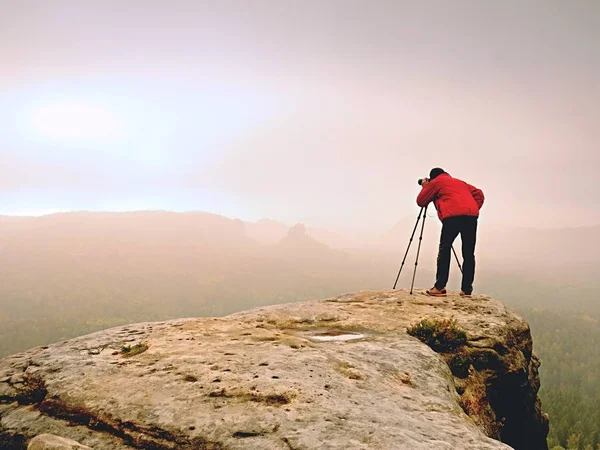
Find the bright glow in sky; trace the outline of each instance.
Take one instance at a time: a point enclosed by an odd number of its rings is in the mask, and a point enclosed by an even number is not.
[[[600,167],[600,2],[543,2],[458,0],[453,2],[310,0],[305,1],[199,2],[188,0],[146,3],[143,15],[133,2],[59,0],[55,2],[0,2],[0,203],[0,213],[78,210],[164,209],[208,211],[251,220],[268,217],[291,223],[300,220],[310,225],[349,228],[389,227],[402,216],[415,214],[416,181],[437,165],[483,189],[488,199],[482,219],[490,223],[546,227],[600,223],[595,167]]]
[[[116,117],[109,111],[103,108],[82,102],[74,102],[70,103],[61,103],[45,105],[34,111],[32,118],[33,125],[37,131],[56,138],[106,138],[113,137],[118,131],[118,122]]]

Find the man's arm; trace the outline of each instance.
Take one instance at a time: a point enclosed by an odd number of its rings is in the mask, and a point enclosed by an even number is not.
[[[435,182],[427,182],[422,185],[422,189],[417,198],[417,202],[418,206],[423,207],[427,206],[435,197],[436,193],[437,195],[438,187]]]
[[[482,190],[475,187],[467,183],[466,184],[469,189],[472,196],[476,202],[479,209],[481,209],[484,203],[485,198]]]

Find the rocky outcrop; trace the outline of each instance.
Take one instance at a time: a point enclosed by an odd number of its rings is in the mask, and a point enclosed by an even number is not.
[[[37,435],[48,433],[70,439],[97,450],[138,449],[295,449],[504,449],[546,449],[547,419],[540,411],[537,368],[539,364],[532,351],[532,342],[527,323],[496,301],[486,297],[464,299],[454,295],[440,300],[396,290],[347,295],[322,301],[266,307],[221,318],[202,318],[138,324],[108,330],[8,357],[0,361],[0,449],[23,449]],[[405,331],[423,318],[453,318],[467,333],[467,344],[440,355]]]

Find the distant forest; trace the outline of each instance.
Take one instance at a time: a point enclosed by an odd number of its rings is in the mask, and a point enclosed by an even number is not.
[[[219,316],[262,305],[319,299],[358,290],[391,288],[409,236],[405,226],[382,240],[393,244],[386,248],[380,245],[343,250],[334,249],[310,237],[301,226],[269,237],[273,224],[267,229],[208,214],[129,213],[125,214],[67,214],[38,219],[0,218],[0,357],[34,347],[128,323],[198,316]],[[494,296],[529,321],[534,339],[534,351],[542,358],[540,394],[544,410],[551,416],[551,429],[548,442],[550,448],[600,450],[600,339],[599,262],[592,259],[598,252],[587,250],[585,262],[569,251],[578,241],[576,230],[567,230],[569,245],[556,250],[547,246],[557,237],[523,230],[527,247],[515,245],[520,233],[514,230],[504,238],[498,235],[488,238],[487,254],[493,254],[496,247],[503,247],[497,260],[486,257],[478,270],[476,291]],[[427,288],[433,281],[436,229],[431,229],[420,262],[416,285]],[[407,287],[414,264],[412,260],[407,264],[399,285]],[[452,268],[450,289],[458,289],[458,270]],[[595,233],[586,228],[578,238],[587,243]],[[252,232],[273,242],[267,244],[251,237]]]
[[[490,291],[496,289],[496,297],[510,306],[529,322],[532,331],[534,350],[543,363],[540,368],[541,388],[539,394],[542,401],[542,410],[550,415],[549,449],[600,450],[600,304],[597,292],[597,282],[589,272],[587,280],[577,279],[579,284],[571,283],[575,278],[564,277],[559,271],[553,283],[549,278],[547,287],[536,284],[511,284],[519,275],[504,274],[504,287],[490,287]],[[500,284],[503,279],[499,276],[495,283]],[[530,300],[525,299],[529,294]]]

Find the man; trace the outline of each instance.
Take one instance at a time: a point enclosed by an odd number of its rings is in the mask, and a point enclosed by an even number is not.
[[[446,296],[446,286],[449,276],[452,244],[459,233],[461,233],[463,262],[463,273],[461,291],[460,295],[469,297],[472,293],[475,268],[475,250],[477,227],[479,212],[484,202],[484,195],[482,191],[467,183],[451,176],[440,168],[433,168],[430,173],[429,179],[422,179],[422,189],[417,198],[417,204],[423,208],[433,201],[443,226],[442,227],[437,263],[436,281],[434,287],[426,291],[429,296]]]

